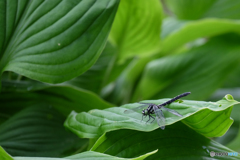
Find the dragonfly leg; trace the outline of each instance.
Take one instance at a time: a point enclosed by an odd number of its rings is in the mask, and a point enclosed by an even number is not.
[[[153,121],[151,123],[156,119],[154,117],[150,115],[151,117],[152,119],[153,117]]]
[[[140,121],[143,121],[143,118],[146,116],[142,115],[142,120]]]
[[[146,123],[149,121],[150,121],[150,120],[152,116],[150,115],[149,114],[149,119]]]

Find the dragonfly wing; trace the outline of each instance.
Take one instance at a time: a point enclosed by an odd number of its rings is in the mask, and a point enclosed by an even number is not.
[[[149,105],[153,103],[144,103],[140,102],[139,104],[144,104]]]
[[[153,107],[153,108],[156,115],[158,125],[159,125],[162,130],[166,129],[165,128],[165,118],[163,113],[161,109],[160,109],[156,106]]]
[[[148,105],[149,104],[146,104],[142,105],[138,107],[131,109],[125,110],[124,113],[127,114],[131,113],[136,112],[139,110],[143,109],[144,107]]]
[[[171,113],[180,117],[183,117],[183,115],[182,115],[176,111],[168,108],[162,107],[164,109]]]

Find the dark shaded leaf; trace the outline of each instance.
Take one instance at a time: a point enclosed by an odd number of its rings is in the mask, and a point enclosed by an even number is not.
[[[154,131],[150,132],[142,132],[130,130],[123,129],[123,130],[112,131],[107,133],[100,137],[91,150],[94,151],[111,155],[125,158],[138,156],[147,152],[158,149],[158,152],[145,159],[153,160],[157,159],[172,160],[193,160],[191,159],[199,160],[203,160],[232,159],[239,159],[240,156],[216,156],[212,158],[210,156],[210,151],[219,152],[234,152],[234,151],[224,146],[197,133],[181,123],[179,122],[170,126],[164,130],[158,129]]]
[[[87,140],[81,139],[67,131],[63,128],[63,123],[65,118],[55,110],[49,106],[45,105],[40,105],[36,106],[32,106],[25,109],[13,116],[8,120],[0,126],[0,144],[7,152],[13,156],[38,156],[61,157],[73,153],[80,147],[85,145],[86,147]]]

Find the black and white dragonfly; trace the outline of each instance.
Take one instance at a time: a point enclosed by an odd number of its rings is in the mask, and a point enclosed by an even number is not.
[[[158,105],[150,103],[141,103],[139,104],[144,104],[140,106],[132,109],[126,110],[123,112],[126,114],[134,112],[136,112],[141,109],[142,109],[142,121],[143,119],[143,118],[149,116],[149,120],[146,123],[152,118],[153,120],[151,123],[156,119],[151,115],[154,114],[156,115],[157,122],[161,129],[165,130],[165,119],[164,115],[162,111],[162,109],[164,109],[169,112],[180,117],[182,117],[182,115],[176,111],[165,107],[164,106],[168,105],[177,100],[190,94],[192,92],[187,92],[182,94],[181,94],[175,97],[168,101]],[[147,109],[144,109],[143,108],[147,106],[148,106]]]

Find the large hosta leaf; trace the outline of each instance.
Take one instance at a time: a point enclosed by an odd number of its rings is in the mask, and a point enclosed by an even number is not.
[[[201,1],[195,0],[165,0],[166,3],[170,10],[174,12],[179,19],[197,19],[201,17],[214,3],[216,0]]]
[[[100,92],[102,88],[109,79],[110,74],[112,70],[114,61],[115,61],[116,55],[116,49],[111,43],[107,43],[107,44],[98,60],[97,61],[90,69],[81,75],[69,81],[63,83],[69,84],[73,84],[71,85],[77,86],[81,88],[89,90],[98,94],[100,94]]]
[[[125,159],[125,158],[114,157],[107,154],[101,154],[97,152],[90,151],[86,151],[88,152],[84,152],[76,155],[74,155],[66,158],[75,159],[80,159],[78,160],[82,159],[80,160],[85,159],[89,159],[89,160],[93,159],[97,159],[97,160],[99,159],[106,160],[104,159],[109,160],[107,159],[112,160],[112,159],[115,160],[115,159],[118,160]],[[156,149],[155,151],[151,151],[147,153],[146,153],[143,155],[139,155],[138,157],[134,156],[135,157],[137,158],[126,158],[126,159],[137,160],[142,160],[151,155],[155,153],[156,153]]]
[[[180,47],[186,43],[202,37],[210,37],[223,34],[226,33],[233,32],[240,33],[240,21],[238,20],[215,19],[212,18],[195,21],[180,21],[176,19],[171,18],[164,20],[163,27],[163,33],[162,37],[164,38],[162,44],[162,51],[161,49],[162,54],[165,54],[170,52],[173,51],[179,47]]]
[[[13,160],[13,158],[7,153],[6,153],[4,149],[0,146],[0,159],[3,160]]]
[[[233,121],[230,117],[232,106],[239,103],[233,99],[231,95],[226,95],[224,99],[217,102],[191,101],[185,100],[181,103],[177,102],[170,105],[169,104],[169,108],[174,109],[184,116],[183,117],[179,117],[165,111],[163,111],[166,118],[166,125],[170,125],[176,122],[181,120],[187,125],[196,131],[206,136],[211,137],[222,136],[228,129],[231,125]],[[64,125],[80,137],[89,138],[94,138],[98,137],[105,132],[124,128],[137,130],[142,131],[151,131],[157,129],[159,127],[156,121],[153,123],[146,123],[141,121],[142,117],[141,111],[138,113],[124,114],[125,108],[134,108],[140,105],[138,103],[134,103],[132,104],[127,104],[121,107],[115,107],[103,110],[92,110],[86,113],[86,112],[79,113],[73,112],[70,114]],[[162,99],[160,100],[145,101],[143,102],[151,103],[160,104],[166,101],[166,99]]]
[[[175,13],[178,18],[183,19],[195,19],[209,17],[227,18],[232,19],[239,19],[240,17],[239,11],[240,7],[240,2],[235,0],[210,0],[206,1],[192,0],[165,0],[166,3],[169,8]]]
[[[181,123],[179,122],[170,126],[164,130],[158,129],[152,132],[142,132],[130,130],[120,130],[109,132],[100,137],[91,150],[94,151],[111,155],[125,158],[138,156],[147,152],[158,149],[158,152],[154,154],[147,158],[148,159],[157,160],[155,159],[174,160],[188,160],[197,159],[201,160],[216,159],[239,159],[240,156],[234,156],[230,157],[222,156],[216,156],[212,158],[210,156],[210,151],[219,152],[235,152],[228,148],[197,133]]]
[[[144,99],[157,99],[160,97],[171,97],[176,95],[182,92],[190,91],[194,94],[189,95],[189,99],[203,100],[207,98],[224,83],[227,78],[231,73],[239,64],[238,60],[240,57],[240,46],[236,43],[239,39],[239,37],[232,37],[224,36],[218,40],[218,38],[210,40],[207,44],[193,49],[186,52],[182,54],[169,56],[151,61],[146,67],[142,77],[138,85],[132,100],[134,102]]]
[[[48,158],[30,157],[14,157],[14,160],[142,160],[151,155],[155,153],[156,151],[148,153],[145,154],[135,158],[122,158],[116,157],[109,155],[92,151],[88,151],[86,152],[80,153],[69,157],[61,158]],[[6,160],[8,160],[7,158]]]
[[[156,150],[145,154],[135,158],[123,158],[115,157],[110,155],[97,152],[92,151],[88,151],[73,155],[74,156],[71,156],[63,158],[49,158],[43,157],[45,158],[35,157],[16,157],[12,158],[9,154],[5,152],[1,146],[0,147],[0,156],[1,160],[75,160],[73,159],[78,160],[113,160],[142,160],[151,155],[157,152],[156,151]]]
[[[161,25],[162,11],[161,5],[159,0],[121,0],[117,14],[115,19],[113,25],[110,36],[111,41],[118,47],[119,51],[119,59],[123,59],[135,56],[148,56],[152,54],[158,50],[158,46],[160,41],[159,37]]]
[[[79,112],[84,111],[88,111],[96,108],[100,109],[104,109],[112,106],[111,104],[103,100],[95,94],[89,91],[79,88],[71,86],[67,86],[66,84],[62,85],[50,85],[38,83],[34,81],[12,81],[5,80],[3,83],[3,89],[5,92],[0,93],[0,119],[2,118],[6,119],[15,113],[23,108],[36,104],[42,103],[50,105],[55,108],[59,111],[64,115],[68,115],[73,109]]]
[[[105,89],[110,86],[112,89],[108,95],[103,97],[113,104],[121,105],[124,104],[129,103],[130,100],[134,90],[135,83],[140,76],[146,64],[146,63],[150,61],[150,58],[142,58],[138,59],[133,59],[129,64],[123,71],[119,76],[115,82],[113,82],[106,87],[105,88]]]
[[[13,116],[7,121],[0,126],[0,144],[7,152],[13,156],[40,156],[61,157],[75,152],[78,148],[82,146],[86,146],[87,140],[82,140],[73,134],[66,131],[62,124],[63,124],[65,118],[55,110],[49,106],[45,105],[39,105],[37,106],[32,106],[25,109]]]
[[[62,82],[73,78],[79,75],[89,69],[97,59],[103,49],[118,6],[118,0],[63,0],[45,1],[41,0],[27,1],[18,1],[2,0],[0,7],[1,12],[0,15],[1,19],[0,52],[0,74],[4,71],[13,71],[20,74],[43,82],[56,83]]]

